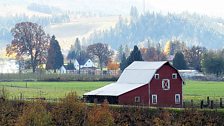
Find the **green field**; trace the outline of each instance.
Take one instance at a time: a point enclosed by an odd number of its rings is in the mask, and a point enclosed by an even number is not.
[[[111,83],[112,82],[104,82],[98,81],[100,82],[27,82],[27,88],[26,86],[26,82],[0,82],[0,88],[3,87],[9,92],[9,98],[19,98],[21,93],[22,94],[24,98],[32,98],[43,97],[52,99],[55,98],[59,98],[63,97],[68,93],[72,91],[77,93],[77,94],[81,96],[86,92],[93,90]],[[221,97],[224,98],[224,82],[219,82],[199,81],[186,81],[186,83],[183,88],[184,98],[186,100],[192,100],[190,99],[199,100],[206,99],[207,95],[208,96],[213,99],[217,100]]]

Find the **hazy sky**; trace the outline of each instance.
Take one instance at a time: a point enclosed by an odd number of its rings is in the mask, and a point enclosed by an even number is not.
[[[64,9],[77,10],[82,10],[80,11],[86,10],[92,12],[92,11],[103,12],[120,15],[128,15],[130,11],[131,6],[136,6],[141,13],[143,10],[143,1],[145,1],[145,8],[146,10],[163,12],[163,13],[172,12],[179,13],[185,11],[191,12],[192,13],[196,12],[194,13],[206,14],[212,16],[219,16],[224,17],[224,1],[220,0],[0,0],[0,7],[1,11],[6,5],[15,4],[18,6],[22,6],[24,7],[30,3],[49,4],[47,5],[56,6]],[[4,13],[4,10],[0,12]],[[17,10],[19,9],[18,7]]]
[[[180,12],[187,11],[192,13],[197,12],[195,13],[206,14],[212,16],[224,16],[224,1],[222,0],[144,0],[146,1],[145,3],[147,4],[146,7],[148,10],[151,6],[154,10],[166,12],[175,12],[179,13]]]

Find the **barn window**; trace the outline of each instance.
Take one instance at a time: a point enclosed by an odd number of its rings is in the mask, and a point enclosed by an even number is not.
[[[173,73],[172,75],[172,79],[177,79],[177,73]]]
[[[168,79],[163,79],[162,82],[162,89],[165,90],[169,90],[170,88],[170,80]]]
[[[141,101],[140,96],[136,96],[135,98],[135,102],[138,103]]]
[[[157,79],[159,79],[159,74],[155,74],[154,78]]]
[[[158,95],[154,94],[152,96],[152,104],[157,104],[157,96]]]
[[[175,104],[180,104],[180,94],[175,94]]]

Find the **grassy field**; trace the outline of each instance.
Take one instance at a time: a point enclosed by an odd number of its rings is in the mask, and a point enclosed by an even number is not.
[[[81,96],[86,92],[93,90],[111,83],[112,82],[27,82],[27,88],[26,86],[26,82],[0,82],[0,88],[4,86],[4,87],[9,93],[9,98],[19,98],[21,93],[23,94],[23,97],[28,98],[38,97],[55,98],[59,98],[64,97],[67,93],[72,91],[76,92]],[[224,98],[224,82],[219,82],[199,81],[186,81],[186,85],[183,86],[184,98],[186,100],[192,100],[190,99],[199,100],[206,99],[207,95],[208,96],[212,99],[218,100],[220,97]]]
[[[74,91],[72,92],[77,92],[78,95],[83,95],[84,93],[89,91],[103,86],[110,83],[111,82],[27,82],[27,88],[26,86],[26,82],[0,82],[0,87],[4,87],[9,93],[9,98],[21,97],[20,96],[21,92],[25,98],[43,97],[50,98],[59,98],[63,97],[68,93]]]

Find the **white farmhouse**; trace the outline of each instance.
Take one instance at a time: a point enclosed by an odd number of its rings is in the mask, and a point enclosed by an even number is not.
[[[66,72],[66,68],[62,65],[59,70],[60,74],[65,74]]]
[[[74,62],[74,66],[76,70],[79,70],[80,67],[81,69],[84,68],[91,68],[95,67],[95,65],[91,59],[90,59],[83,61],[79,61],[75,59]]]

